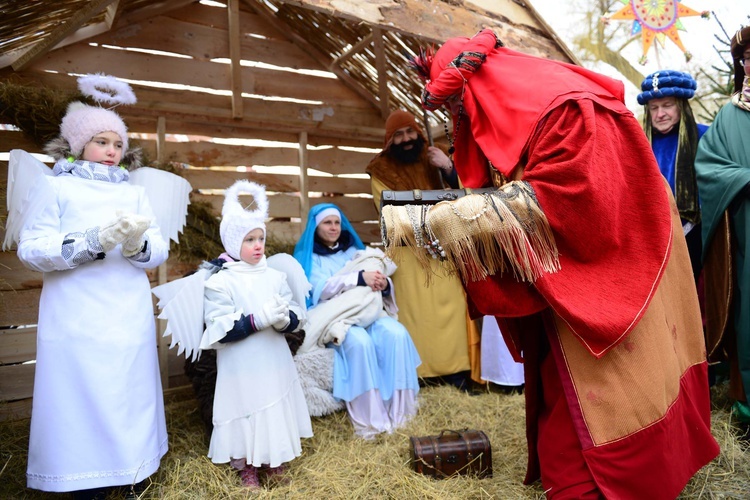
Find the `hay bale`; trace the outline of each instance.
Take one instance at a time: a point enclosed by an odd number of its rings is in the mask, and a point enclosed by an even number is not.
[[[290,463],[289,484],[266,485],[255,496],[259,498],[396,498],[445,499],[492,498],[539,499],[545,496],[539,483],[529,486],[522,485],[526,464],[524,396],[486,392],[473,397],[448,386],[424,388],[420,393],[419,415],[403,429],[370,442],[355,437],[346,413],[340,412],[313,419],[314,438],[303,440],[303,455]],[[237,474],[227,465],[213,465],[206,456],[208,444],[198,405],[193,398],[166,402],[170,452],[165,457],[158,472],[152,476],[152,483],[141,498],[173,500],[217,498],[246,498],[249,494],[240,484]],[[414,473],[409,466],[409,436],[434,434],[443,429],[459,429],[465,427],[483,429],[490,438],[493,449],[493,477],[485,479],[466,477],[435,480]],[[713,408],[712,430],[722,448],[721,455],[696,474],[679,498],[745,498],[750,484],[750,456],[747,443],[738,439],[738,432],[729,412],[730,407],[725,384],[712,392]],[[59,499],[59,495],[49,494],[24,489],[29,420],[0,423],[0,498]]]
[[[26,85],[17,77],[0,82],[0,119],[17,127],[41,149],[46,143],[59,135],[59,126],[70,102],[80,100],[89,103],[80,93],[70,93],[51,88]]]

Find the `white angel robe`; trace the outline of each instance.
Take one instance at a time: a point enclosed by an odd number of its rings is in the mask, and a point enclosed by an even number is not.
[[[264,304],[278,294],[292,303],[292,293],[287,283],[285,274],[267,266],[265,256],[260,263],[253,265],[242,262],[225,263],[222,270],[210,277],[205,284],[204,314],[206,326],[200,349],[216,348],[217,377],[213,410],[213,428],[208,455],[214,463],[225,463],[238,459],[245,459],[247,464],[258,466],[265,464],[274,468],[301,455],[301,438],[313,437],[312,428],[307,406],[293,359],[283,334],[270,327],[254,333],[244,339],[223,344],[219,342],[243,315],[258,313]],[[301,320],[302,309],[292,308]]]
[[[494,316],[485,316],[482,325],[481,348],[481,378],[498,385],[511,387],[524,385],[524,365],[514,360],[507,346]]]
[[[27,475],[28,488],[59,492],[136,483],[154,473],[167,449],[167,436],[155,337],[155,325],[149,280],[144,269],[158,266],[167,258],[168,247],[155,223],[147,230],[151,258],[143,263],[122,257],[119,245],[102,260],[89,261],[72,269],[61,254],[65,235],[105,225],[116,217],[115,210],[153,216],[143,188],[124,182],[114,183],[65,175],[46,179],[51,183],[56,201],[47,205],[39,217],[21,231],[17,256],[29,267],[44,273],[38,320],[37,353]]]

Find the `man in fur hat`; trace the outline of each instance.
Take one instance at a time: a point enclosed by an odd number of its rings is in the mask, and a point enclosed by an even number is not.
[[[428,53],[415,62],[429,79],[421,100],[426,109],[449,108],[453,115],[454,162],[462,183],[471,188],[498,187],[492,199],[498,214],[511,209],[522,222],[521,239],[532,243],[540,228],[547,227],[554,239],[554,249],[521,245],[497,241],[505,263],[553,258],[556,263],[526,281],[507,271],[464,283],[474,311],[495,316],[514,358],[525,363],[526,426],[529,456],[526,482],[540,480],[548,498],[676,499],[692,476],[720,452],[710,430],[710,408],[705,351],[700,314],[679,215],[640,126],[624,103],[623,83],[579,67],[506,49],[492,30],[486,29],[471,37],[448,39],[433,57]],[[435,234],[453,225],[454,214],[447,210],[443,220],[427,219]],[[515,191],[531,192],[526,210],[511,204]],[[499,236],[511,225],[505,222],[494,229]],[[472,220],[484,215],[463,213],[457,215]]]
[[[712,125],[700,141],[695,163],[703,223],[702,233],[706,286],[707,339],[709,359],[717,360],[728,358],[730,369],[730,394],[736,401],[733,408],[738,420],[746,426],[750,425],[750,407],[747,402],[750,397],[750,261],[747,256],[750,251],[750,150],[748,139],[750,135],[750,35],[750,27],[744,27],[731,38],[731,53],[734,64],[734,93],[730,101],[718,113]]]
[[[400,266],[392,277],[399,308],[399,321],[403,323],[411,335],[422,360],[418,373],[420,377],[440,377],[462,388],[466,383],[466,373],[470,368],[468,335],[477,331],[468,317],[465,296],[461,283],[457,278],[446,276],[437,262],[433,262],[433,276],[429,286],[425,286],[426,276],[410,252],[404,250],[398,257]],[[435,146],[428,146],[425,135],[412,114],[402,110],[396,110],[390,114],[385,125],[386,131],[383,150],[371,161],[366,170],[370,176],[375,207],[379,210],[382,190],[429,190],[442,189],[447,186],[458,187],[457,177],[452,162],[445,151]]]
[[[701,268],[701,243],[700,210],[694,165],[695,156],[699,140],[709,127],[696,122],[689,101],[694,95],[698,83],[687,73],[671,70],[661,70],[647,76],[641,84],[642,91],[637,97],[639,104],[644,105],[644,130],[650,142],[660,170],[671,187],[681,218],[690,256],[694,277],[697,283]]]

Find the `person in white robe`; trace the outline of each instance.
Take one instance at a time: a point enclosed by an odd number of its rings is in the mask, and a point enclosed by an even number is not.
[[[46,147],[56,161],[51,176],[43,176],[31,196],[48,197],[41,210],[23,224],[18,240],[17,256],[28,267],[43,273],[37,332],[37,353],[27,472],[27,487],[52,492],[74,492],[74,498],[102,498],[108,487],[136,485],[155,472],[167,450],[167,436],[155,336],[155,326],[149,279],[145,270],[160,265],[168,256],[168,243],[163,239],[143,188],[129,183],[128,167],[139,165],[138,155],[128,148],[127,128],[115,111],[75,102],[70,105],[60,127],[61,136]]]
[[[495,316],[484,316],[482,324],[481,345],[481,375],[482,379],[499,386],[508,392],[521,391],[524,384],[524,365],[513,358],[504,340]]]
[[[213,426],[208,455],[214,463],[228,463],[238,471],[243,485],[255,489],[260,487],[260,470],[267,478],[283,474],[286,463],[302,454],[301,439],[313,436],[308,409],[294,362],[283,333],[298,331],[304,324],[304,309],[293,301],[293,295],[284,273],[268,266],[265,255],[265,221],[268,205],[264,187],[248,181],[238,181],[226,191],[219,234],[226,252],[235,262],[223,262],[221,270],[206,279],[204,293],[204,317],[206,326],[200,345],[200,349],[216,349],[217,376],[213,410]],[[253,195],[257,210],[245,210],[237,199],[240,192]]]

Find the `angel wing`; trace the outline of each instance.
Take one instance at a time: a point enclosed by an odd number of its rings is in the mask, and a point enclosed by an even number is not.
[[[52,170],[26,151],[16,149],[10,151],[7,187],[7,205],[8,215],[5,227],[5,236],[2,246],[2,250],[9,250],[14,243],[18,244],[20,232],[28,221],[34,220],[49,203],[53,203],[55,198],[54,190],[45,177],[52,175]]]
[[[165,241],[172,240],[178,243],[178,235],[182,230],[186,222],[187,207],[190,203],[189,198],[192,187],[186,179],[166,171],[148,167],[143,167],[130,172],[130,183],[142,186],[145,190],[163,237]]]
[[[198,359],[200,351],[199,347],[204,329],[204,322],[203,307],[205,282],[213,273],[212,269],[201,268],[196,272],[189,276],[175,280],[153,288],[152,291],[159,300],[157,305],[161,311],[158,318],[167,320],[164,336],[172,335],[171,348],[178,344],[178,355],[185,352],[186,359],[192,356],[192,361]]]
[[[286,274],[287,282],[292,292],[295,303],[304,309],[306,305],[306,299],[312,287],[308,280],[300,263],[291,255],[284,253],[278,253],[267,258],[267,265]]]

